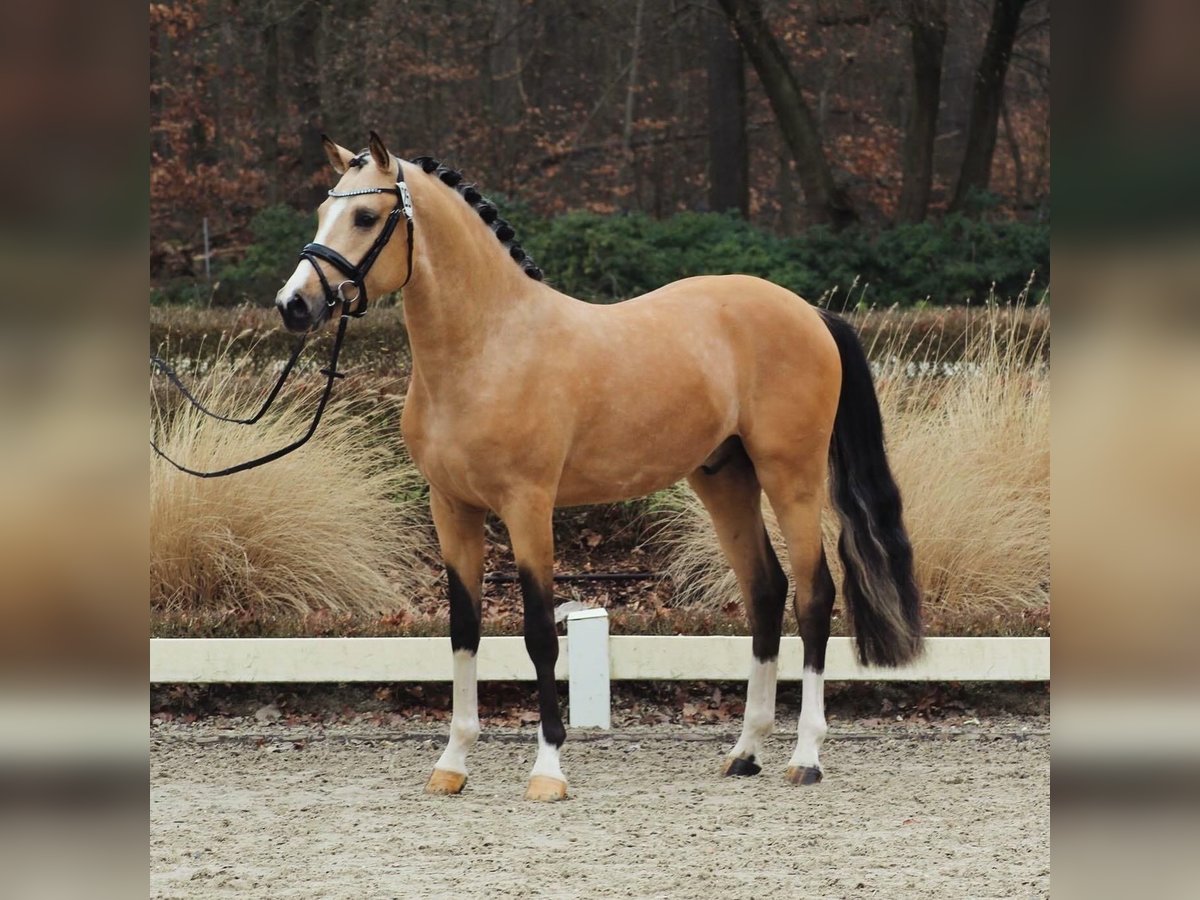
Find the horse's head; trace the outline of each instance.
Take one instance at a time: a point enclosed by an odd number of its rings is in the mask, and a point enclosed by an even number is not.
[[[368,150],[356,155],[323,135],[322,141],[331,165],[342,177],[318,210],[318,228],[314,241],[304,248],[299,265],[275,298],[287,329],[298,332],[315,330],[330,318],[336,306],[353,315],[365,312],[368,296],[376,297],[402,287],[411,274],[412,209],[400,161],[389,153],[379,136],[371,131]]]

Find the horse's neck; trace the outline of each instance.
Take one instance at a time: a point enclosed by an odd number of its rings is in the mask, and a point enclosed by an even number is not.
[[[535,285],[508,257],[504,249],[460,196],[421,173],[412,177],[415,231],[414,273],[411,282],[404,290],[405,317],[412,351],[414,371],[431,388],[440,381],[460,376],[464,367],[503,326],[506,319]]]

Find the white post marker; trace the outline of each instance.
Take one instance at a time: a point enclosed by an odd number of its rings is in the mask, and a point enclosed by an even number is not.
[[[573,727],[591,727],[607,730],[611,728],[610,677],[607,610],[601,608],[570,612],[567,619],[567,647],[569,682],[569,724]]]
[[[206,281],[211,282],[211,262],[210,241],[208,223],[207,217],[203,217],[203,240],[205,269]]]

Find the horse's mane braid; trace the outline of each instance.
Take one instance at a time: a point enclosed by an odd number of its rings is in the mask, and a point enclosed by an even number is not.
[[[527,276],[540,282],[543,278],[543,271],[517,242],[514,230],[510,224],[501,217],[495,204],[482,195],[475,184],[466,182],[461,172],[450,168],[429,156],[421,156],[411,159],[412,163],[421,167],[424,172],[437,175],[444,183],[456,189],[468,204],[472,206],[483,221],[489,225],[497,238],[506,248],[511,258],[520,265]]]

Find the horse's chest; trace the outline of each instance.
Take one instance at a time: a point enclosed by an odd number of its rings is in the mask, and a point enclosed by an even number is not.
[[[436,445],[434,441],[435,422],[431,421],[430,412],[426,404],[414,399],[410,394],[405,406],[401,420],[401,433],[410,457],[418,469],[428,480],[429,476],[428,468],[436,458]]]
[[[432,405],[410,402],[406,405],[401,424],[402,433],[410,456],[419,471],[435,487],[466,500],[483,501],[480,492],[488,480],[487,473],[496,454],[484,452],[482,448],[495,442],[480,434],[479,420],[446,414]]]

